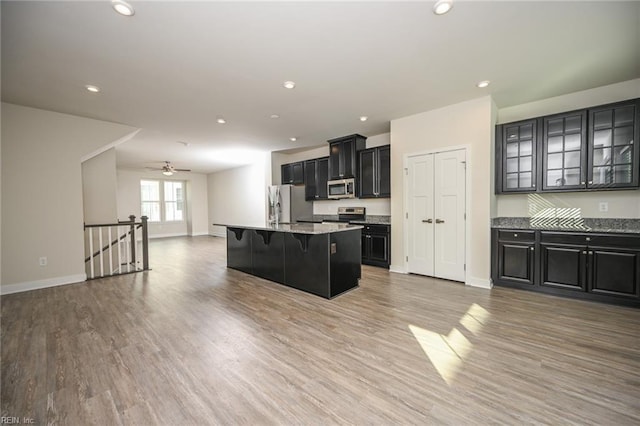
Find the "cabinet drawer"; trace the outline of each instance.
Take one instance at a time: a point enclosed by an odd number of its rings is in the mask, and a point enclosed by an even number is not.
[[[498,239],[501,241],[516,241],[531,242],[535,241],[535,231],[510,230],[498,230]]]
[[[590,247],[599,247],[597,246],[606,247],[628,249],[633,249],[637,250],[640,249],[640,235],[620,235],[614,234],[606,235],[598,234],[596,235],[592,235],[588,244]]]
[[[388,225],[364,225],[363,232],[371,234],[375,233],[376,234],[388,234],[390,231],[390,226]]]
[[[592,247],[598,246],[613,247],[636,249],[640,247],[640,236],[636,235],[602,234],[591,234],[564,232],[546,232],[542,231],[540,237],[542,243],[550,243],[569,244],[586,245]]]
[[[540,233],[540,242],[543,243],[568,244],[579,245],[586,245],[590,244],[593,235],[579,233],[565,232],[546,232],[544,231]]]

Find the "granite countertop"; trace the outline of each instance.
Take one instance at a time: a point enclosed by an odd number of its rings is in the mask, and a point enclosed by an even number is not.
[[[343,223],[281,223],[277,225],[265,223],[264,225],[245,225],[223,224],[215,223],[216,226],[225,226],[229,228],[249,229],[260,230],[291,233],[310,234],[325,234],[360,229],[364,228],[362,226]]]
[[[374,215],[368,215],[362,220],[353,220],[348,223],[368,225],[369,224],[373,224],[390,225],[391,221],[390,216]],[[310,217],[305,217],[298,219],[298,222],[323,223],[321,222],[339,222],[338,215],[314,215]]]
[[[569,218],[547,217],[540,218],[518,217],[500,217],[491,219],[491,228],[510,229],[559,231],[578,232],[640,234],[640,219],[623,219],[601,218]]]

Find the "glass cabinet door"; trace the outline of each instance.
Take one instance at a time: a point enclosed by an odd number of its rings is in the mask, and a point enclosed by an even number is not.
[[[590,110],[590,122],[589,167],[588,181],[589,187],[625,187],[637,185],[638,178],[636,169],[638,153],[634,146],[634,136],[637,131],[635,119],[637,111],[634,103],[620,104],[614,107],[599,108]]]
[[[586,110],[564,114],[543,118],[543,156],[542,160],[543,170],[543,190],[572,190],[586,188],[586,175],[583,164],[586,154],[585,124],[586,120]]]
[[[536,183],[535,171],[536,167],[536,120],[529,120],[520,122],[507,124],[503,126],[502,133],[503,146],[502,163],[503,172],[502,175],[502,192],[518,192],[535,191]]]

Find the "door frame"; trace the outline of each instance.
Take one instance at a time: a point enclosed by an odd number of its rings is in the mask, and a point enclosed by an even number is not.
[[[445,152],[464,150],[466,162],[465,185],[465,217],[467,217],[471,199],[470,183],[471,169],[471,146],[467,144],[463,145],[456,145],[414,152],[403,155],[403,236],[404,240],[403,247],[404,254],[403,267],[405,273],[409,273],[408,261],[410,232],[409,234],[409,222],[408,215],[412,213],[409,210],[409,192],[408,171],[409,159],[414,157]],[[465,265],[469,264],[471,259],[470,242],[470,237],[471,233],[470,226],[470,220],[465,219],[465,245],[464,249]],[[465,267],[465,285],[471,285],[469,278],[468,268]]]

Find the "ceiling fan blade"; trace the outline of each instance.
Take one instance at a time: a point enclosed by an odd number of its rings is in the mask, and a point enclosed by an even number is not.
[[[176,168],[176,169],[173,170],[175,171],[190,172],[191,172],[191,169],[180,169]]]

